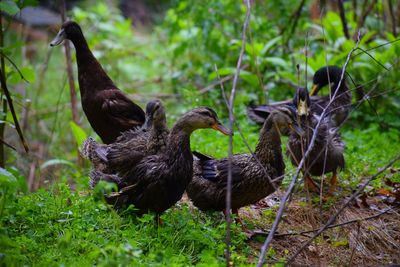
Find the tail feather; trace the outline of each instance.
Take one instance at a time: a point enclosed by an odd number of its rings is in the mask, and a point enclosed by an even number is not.
[[[251,105],[247,107],[247,114],[249,118],[253,121],[258,124],[263,124],[265,120],[266,120],[273,109],[273,107],[272,106],[262,105],[256,106],[258,105]]]
[[[98,144],[92,137],[88,137],[84,142],[81,149],[81,154],[84,158],[88,159],[94,163],[106,163],[107,161],[107,157],[108,147],[105,145]]]

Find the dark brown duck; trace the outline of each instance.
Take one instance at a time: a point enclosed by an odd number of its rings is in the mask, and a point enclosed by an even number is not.
[[[274,192],[276,187],[279,186],[283,178],[285,166],[282,155],[280,135],[280,129],[288,127],[301,135],[301,129],[297,126],[295,109],[288,106],[281,106],[272,112],[264,124],[260,132],[259,141],[255,150],[254,156],[251,154],[238,154],[233,156],[232,161],[232,209],[233,213],[237,213],[239,208],[255,203],[270,194]],[[224,211],[226,206],[226,188],[228,173],[228,158],[216,159],[197,153],[193,154],[199,159],[194,161],[194,172],[193,179],[187,189],[187,194],[195,206],[204,211],[211,210]],[[278,178],[274,183],[275,187],[268,181]]]
[[[304,175],[305,185],[316,191],[316,184],[312,181],[311,176],[320,176],[328,173],[332,173],[330,192],[333,192],[337,183],[337,170],[344,168],[345,163],[344,156],[344,146],[337,128],[328,114],[322,120],[318,130],[314,145],[304,165],[303,171]],[[296,95],[297,100],[293,102],[298,104],[296,107],[299,115],[300,125],[306,133],[302,136],[291,133],[289,139],[287,146],[287,154],[290,158],[292,163],[297,167],[305,152],[309,147],[314,130],[318,122],[319,116],[316,116],[313,112],[308,110],[310,101],[307,89],[298,87]]]
[[[66,39],[70,40],[75,46],[78,70],[78,78],[81,97],[82,107],[89,122],[93,129],[100,137],[104,143],[108,144],[114,142],[121,133],[130,129],[141,126],[145,120],[145,115],[143,110],[126,96],[123,92],[118,89],[96,59],[89,48],[85,38],[80,27],[76,22],[68,21],[63,24],[60,31],[50,45],[55,46],[60,44]]]
[[[230,134],[227,130],[219,121],[215,112],[209,108],[197,108],[185,114],[176,122],[169,135],[166,149],[162,152],[152,155],[144,157],[138,164],[131,166],[131,171],[124,176],[109,175],[96,171],[92,172],[91,177],[94,185],[100,180],[104,180],[117,183],[119,191],[111,194],[106,197],[107,201],[117,207],[122,207],[133,204],[140,214],[150,211],[159,214],[171,207],[181,198],[184,191],[192,178],[193,172],[193,156],[190,149],[190,134],[197,129],[208,128],[213,128],[225,134]]]
[[[151,100],[146,106],[146,120],[144,124],[141,128],[131,130],[124,132],[118,137],[116,142],[111,144],[99,144],[92,138],[88,138],[84,143],[81,150],[83,158],[88,158],[91,162],[94,169],[105,173],[123,175],[127,172],[138,162],[145,156],[155,154],[162,151],[166,148],[167,139],[169,132],[168,127],[167,129],[165,110],[160,100]]]

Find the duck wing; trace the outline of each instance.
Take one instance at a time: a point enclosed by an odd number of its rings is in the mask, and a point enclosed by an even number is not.
[[[107,116],[109,121],[116,121],[120,124],[124,126],[128,129],[140,126],[144,124],[145,118],[145,114],[143,110],[136,104],[127,97],[119,90],[115,89],[101,91],[97,94],[97,98],[102,99],[102,103],[101,108],[103,112]]]
[[[226,187],[228,178],[229,163],[227,158],[221,159],[220,160],[209,157],[195,151],[196,155],[200,160],[196,162],[197,166],[197,170],[201,173],[201,178],[217,183],[221,187]],[[232,184],[243,180],[242,172],[242,168],[236,164],[232,160]]]

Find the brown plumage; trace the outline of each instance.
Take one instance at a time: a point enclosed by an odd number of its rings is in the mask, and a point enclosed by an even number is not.
[[[304,165],[303,171],[305,178],[306,186],[316,187],[312,181],[310,176],[313,175],[319,176],[328,173],[333,173],[331,181],[331,192],[333,191],[336,184],[336,174],[338,169],[343,169],[345,164],[344,155],[344,144],[341,139],[340,135],[330,116],[326,116],[322,120],[316,137],[314,146],[310,153],[308,158]],[[301,126],[306,133],[301,137],[292,133],[289,136],[289,140],[287,146],[287,154],[290,158],[293,164],[297,167],[310,143],[313,133],[318,121],[319,117],[311,111],[309,112],[299,111],[299,105],[296,106],[298,113],[304,114],[299,117]],[[307,89],[303,88],[299,88],[297,92],[296,96],[305,96],[297,103],[305,103],[303,109],[307,110],[309,101],[307,98],[309,97]]]
[[[89,122],[93,129],[100,137],[104,143],[108,144],[114,142],[121,133],[130,129],[141,126],[145,120],[145,115],[142,109],[128,98],[123,92],[118,89],[103,69],[90,50],[80,27],[76,22],[68,21],[63,24],[60,31],[50,45],[53,46],[61,44],[63,40],[67,39],[71,41],[75,46],[78,70],[78,78],[81,97],[82,107]]]
[[[138,162],[145,156],[155,154],[162,151],[166,148],[167,139],[169,132],[168,127],[167,129],[165,110],[160,100],[152,100],[146,106],[146,120],[144,124],[141,128],[127,131],[122,133],[115,143],[107,145],[103,144],[98,144],[93,138],[88,138],[84,143],[82,147],[82,155],[90,160],[95,170],[110,174],[116,174],[123,176]]]
[[[313,88],[310,95],[311,102],[309,106],[311,113],[319,115],[328,104],[335,91],[337,91],[334,101],[329,106],[326,114],[333,120],[334,125],[338,126],[343,123],[348,116],[351,106],[351,93],[344,78],[342,82],[341,86],[337,89],[342,73],[342,69],[336,66],[326,66],[321,68],[314,74],[313,81]],[[247,113],[250,119],[259,124],[262,124],[270,112],[278,106],[285,105],[294,101],[292,99],[273,103],[269,105],[249,105],[247,108]],[[318,96],[314,94],[317,94],[321,88],[332,83],[330,95],[326,96]]]
[[[186,113],[176,122],[169,135],[166,149],[162,152],[152,155],[146,156],[135,165],[132,165],[130,171],[123,176],[105,174],[98,171],[92,172],[91,177],[93,181],[105,180],[115,182],[118,186],[119,191],[112,193],[106,197],[107,201],[117,207],[122,207],[132,204],[137,208],[139,213],[151,211],[159,214],[174,205],[181,197],[187,185],[192,178],[193,172],[193,157],[190,148],[190,134],[197,129],[206,128],[212,128],[227,134],[228,132],[219,121],[215,112],[209,108],[197,108]]]
[[[282,155],[280,135],[280,129],[286,127],[299,131],[296,122],[296,114],[294,108],[287,106],[280,106],[270,114],[268,118],[264,123],[260,133],[259,141],[255,150],[254,156],[251,154],[237,154],[232,157],[232,209],[235,213],[240,207],[255,203],[275,191],[274,187],[268,182],[268,177],[272,180],[276,178],[282,177],[274,183],[276,188],[282,182],[285,167]],[[226,188],[228,173],[228,158],[216,159],[197,153],[193,154],[198,158],[194,163],[194,172],[193,179],[187,189],[187,194],[195,206],[202,210],[212,210],[221,211],[225,209],[226,197]]]

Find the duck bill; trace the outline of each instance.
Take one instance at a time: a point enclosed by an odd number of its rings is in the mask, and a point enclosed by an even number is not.
[[[312,96],[316,94],[319,88],[318,84],[313,84],[312,88],[309,95]]]
[[[298,103],[297,112],[298,115],[301,116],[308,115],[308,106],[306,101],[300,99]]]
[[[303,136],[305,132],[304,131],[299,125],[295,124],[289,124],[289,128],[293,131],[297,133],[298,135]]]
[[[232,133],[232,132],[220,123],[215,123],[211,128],[220,132],[224,134],[225,135],[231,135]]]
[[[56,36],[52,41],[50,44],[51,47],[56,46],[60,44],[66,39],[66,35],[64,29],[61,29]]]

